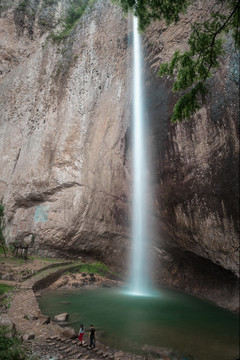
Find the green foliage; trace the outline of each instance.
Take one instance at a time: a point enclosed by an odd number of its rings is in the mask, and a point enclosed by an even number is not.
[[[168,25],[173,22],[178,22],[180,13],[185,13],[188,7],[194,0],[173,0],[175,1],[169,0],[143,0],[139,1],[135,0],[113,0],[113,2],[120,4],[124,11],[124,12],[133,11],[134,15],[139,18],[139,26],[140,30],[144,30],[150,23],[156,20],[160,20],[164,19]]]
[[[14,337],[8,329],[8,328],[4,326],[0,326],[0,359],[3,360],[22,360],[26,359],[26,355],[24,351],[21,347],[21,343],[19,339],[15,336]]]
[[[17,7],[17,11],[22,11],[23,13],[26,9],[28,4],[28,0],[23,0],[25,1],[20,2]]]
[[[44,5],[50,6],[54,5],[58,3],[58,0],[45,0],[44,3]]]
[[[5,250],[0,244],[0,254],[4,254],[4,250]]]
[[[79,266],[79,270],[80,272],[91,273],[98,273],[98,274],[103,276],[104,274],[105,273],[109,271],[106,265],[99,262],[94,262],[96,263],[88,264],[83,264]]]
[[[13,289],[13,286],[4,284],[0,284],[0,295],[4,295],[3,294],[8,292]]]
[[[50,25],[44,20],[39,20],[39,25],[44,27],[48,27]]]
[[[90,7],[94,4],[96,0],[74,0],[73,4],[69,9],[66,17],[64,20],[64,27],[62,31],[58,34],[52,34],[51,37],[53,41],[58,42],[59,42],[68,37],[73,28],[74,28],[88,7]]]
[[[219,60],[224,54],[223,43],[224,45],[224,35],[229,32],[234,40],[236,48],[240,48],[240,0],[222,0],[213,7],[215,11],[209,14],[209,18],[205,21],[200,23],[194,23],[192,26],[192,32],[188,41],[189,49],[185,52],[181,54],[179,50],[175,52],[170,63],[166,63],[162,64],[158,74],[161,76],[171,76],[174,81],[172,92],[183,92],[183,94],[175,105],[172,122],[190,119],[193,114],[199,109],[205,100],[207,91],[206,80],[212,77],[213,70],[219,68]],[[184,0],[161,0],[143,0],[139,1],[135,0],[113,0],[121,5],[124,11],[132,10],[139,19],[139,26],[142,31],[153,21],[164,19],[167,25],[171,23],[179,20],[179,15],[185,12],[192,1]]]
[[[14,287],[10,285],[2,284],[0,284],[0,306],[4,306],[8,308],[9,308],[11,304],[11,300],[13,295],[13,291]]]

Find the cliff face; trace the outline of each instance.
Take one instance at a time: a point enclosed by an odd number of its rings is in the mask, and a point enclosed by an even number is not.
[[[23,237],[30,233],[36,234],[35,250],[52,254],[82,253],[97,254],[111,259],[114,253],[115,260],[125,248],[127,196],[127,174],[124,164],[125,143],[124,139],[127,125],[127,95],[125,89],[127,61],[127,21],[122,19],[119,9],[111,6],[107,2],[99,1],[81,20],[73,35],[60,43],[53,42],[47,37],[49,30],[42,33],[38,17],[31,25],[31,30],[29,35],[28,14],[22,15],[16,10],[4,14],[1,28],[7,31],[5,52],[19,54],[23,48],[23,53],[16,67],[12,59],[4,64],[1,85],[1,180],[0,184],[7,217],[7,235],[10,241],[15,238]],[[67,1],[59,1],[48,9],[48,14],[57,19],[63,15],[69,5]],[[34,10],[41,13],[41,5]]]
[[[113,265],[126,269],[129,247],[129,183],[131,178],[129,163],[131,152],[129,145],[131,100],[128,91],[128,44],[131,48],[131,35],[128,31],[127,21],[116,6],[111,5],[105,0],[100,0],[84,15],[71,35],[60,43],[53,42],[48,36],[58,25],[59,19],[67,14],[71,2],[66,0],[42,2],[35,0],[29,0],[27,8],[20,11],[18,1],[13,1],[9,9],[3,1],[0,27],[2,32],[0,93],[1,101],[0,166],[0,195],[5,206],[7,223],[6,234],[9,241],[35,234],[34,249],[40,253],[79,256],[83,254],[93,255]],[[238,99],[238,58],[229,39],[226,45],[226,56],[222,61],[221,69],[210,82],[210,92],[207,105],[189,122],[173,125],[169,122],[175,99],[171,92],[172,80],[157,78],[156,74],[160,64],[169,60],[176,48],[184,49],[191,22],[198,16],[205,16],[208,10],[205,2],[199,3],[199,8],[193,7],[180,23],[167,28],[162,24],[155,24],[149,28],[143,39],[145,55],[146,101],[151,132],[150,141],[153,150],[152,165],[154,172],[154,221],[157,225],[152,249],[156,259],[154,273],[156,280],[162,284],[203,295],[233,309],[237,306],[238,244],[238,202],[236,197],[238,185],[238,138],[237,129]]]
[[[195,292],[214,299],[223,297],[227,298],[230,293],[234,303],[233,307],[238,306],[237,281],[234,275],[239,276],[239,139],[238,127],[239,105],[239,53],[234,50],[234,46],[230,39],[225,42],[226,56],[221,61],[221,68],[209,82],[209,92],[206,104],[191,121],[173,125],[169,121],[176,98],[170,91],[172,84],[171,79],[161,79],[156,77],[160,64],[169,60],[176,49],[186,50],[186,42],[190,29],[189,18],[193,22],[205,18],[211,5],[204,2],[197,2],[181,20],[178,25],[172,25],[168,28],[154,24],[149,28],[144,40],[146,64],[146,86],[148,111],[152,131],[153,157],[153,165],[155,181],[155,213],[158,225],[156,247],[160,240],[165,253],[159,253],[159,282],[166,281],[167,285]]]

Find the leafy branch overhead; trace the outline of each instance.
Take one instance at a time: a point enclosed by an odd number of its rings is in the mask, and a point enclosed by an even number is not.
[[[216,0],[213,5],[208,19],[200,23],[194,23],[192,26],[192,32],[188,40],[189,49],[183,53],[178,50],[175,52],[170,63],[166,63],[162,64],[158,73],[161,76],[167,75],[171,76],[174,80],[172,91],[181,93],[182,95],[175,105],[172,120],[173,122],[188,119],[199,109],[205,100],[207,91],[206,80],[212,77],[213,70],[219,67],[219,58],[225,54],[223,46],[224,40],[224,34],[229,33],[232,35],[236,49],[240,49],[240,0]],[[164,19],[167,25],[178,21],[180,14],[185,13],[190,5],[193,1],[183,0],[115,0],[126,11],[131,10],[139,19],[139,28],[143,31],[152,21]]]

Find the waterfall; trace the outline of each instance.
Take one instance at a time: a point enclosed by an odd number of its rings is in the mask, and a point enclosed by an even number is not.
[[[134,295],[149,295],[150,291],[149,276],[148,277],[149,268],[147,243],[149,239],[149,227],[148,184],[148,168],[147,139],[147,132],[145,111],[144,102],[144,97],[142,73],[142,62],[141,37],[138,31],[138,18],[133,16],[133,82],[132,93],[133,99],[132,120],[133,126],[132,137],[133,159],[133,184],[132,215],[132,248],[130,286],[130,293]]]

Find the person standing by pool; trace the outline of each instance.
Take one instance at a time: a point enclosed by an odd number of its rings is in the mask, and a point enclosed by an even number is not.
[[[92,324],[91,326],[90,324],[90,331],[89,329],[90,333],[90,348],[93,348],[91,347],[95,348],[95,329]]]
[[[84,325],[82,324],[80,324],[80,328],[78,338],[80,342],[80,345],[82,345],[83,341],[83,336],[85,332],[84,327]]]

